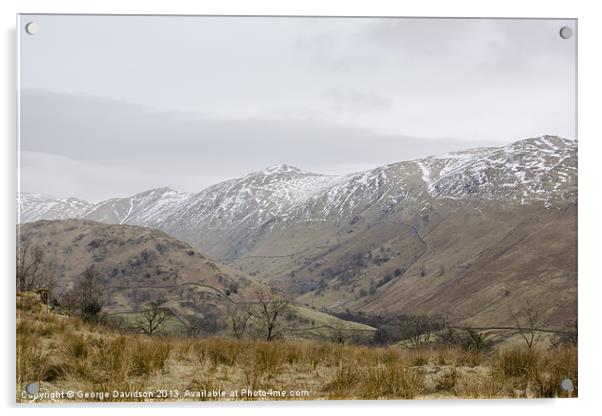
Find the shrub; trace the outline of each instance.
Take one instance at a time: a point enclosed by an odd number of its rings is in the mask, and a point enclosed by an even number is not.
[[[424,390],[424,375],[420,369],[408,368],[396,366],[385,366],[367,369],[365,373],[361,384],[363,393],[362,397],[367,399],[390,398],[413,399]]]
[[[124,374],[127,370],[129,363],[129,346],[128,337],[124,336],[119,336],[121,337],[106,339],[102,339],[96,349],[96,353],[93,359],[92,365],[100,370],[107,375],[107,378],[111,378],[111,375]]]
[[[136,376],[147,375],[159,370],[163,370],[171,348],[169,342],[163,341],[159,341],[151,342],[147,340],[137,339],[132,346],[131,355],[130,354],[131,365],[129,374]]]
[[[64,345],[64,350],[68,356],[77,359],[85,359],[88,354],[88,346],[84,338],[80,336],[74,336],[66,339]]]
[[[537,351],[521,348],[511,348],[513,349],[506,350],[499,353],[497,359],[493,360],[496,366],[495,369],[499,371],[506,377],[526,377],[533,371],[537,364]]]
[[[573,382],[574,390],[571,395],[577,397],[577,349],[568,347],[559,349],[552,351],[547,351],[540,356],[537,364],[531,370],[530,377],[532,381],[532,386],[533,394],[538,397],[554,397],[565,396],[569,394],[560,388],[560,384],[563,379],[568,378]]]
[[[455,389],[458,381],[459,375],[457,369],[454,367],[445,371],[436,381],[435,390],[440,391],[446,391],[455,393]]]
[[[356,386],[360,379],[360,374],[355,367],[348,365],[342,365],[337,370],[332,380],[326,383],[322,388],[323,391],[329,393],[331,398],[352,397]]]

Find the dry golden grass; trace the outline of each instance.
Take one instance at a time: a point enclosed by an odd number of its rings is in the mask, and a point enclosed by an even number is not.
[[[575,386],[574,397],[577,392],[577,348],[568,347],[551,350],[533,350],[517,349],[495,352],[491,355],[454,349],[402,349],[398,347],[375,348],[363,346],[302,342],[272,342],[218,338],[196,339],[159,338],[119,333],[106,328],[85,324],[75,318],[66,317],[47,310],[34,295],[27,294],[18,296],[17,341],[17,401],[32,401],[22,395],[24,384],[39,381],[42,393],[65,390],[88,392],[109,392],[102,400],[207,400],[288,399],[378,399],[524,397],[553,397],[567,395],[558,387],[561,379],[570,378]],[[243,389],[254,391],[284,390],[288,396],[263,397],[243,394]],[[154,392],[154,398],[112,396],[114,392]],[[212,392],[226,391],[224,398]],[[99,399],[75,397],[81,401]],[[230,397],[230,392],[238,392],[238,396]],[[68,400],[59,398],[38,401]]]

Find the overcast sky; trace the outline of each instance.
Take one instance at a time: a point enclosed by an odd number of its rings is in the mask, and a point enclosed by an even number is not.
[[[94,16],[20,16],[21,160],[21,190],[63,197],[74,196],[94,201],[131,194],[161,186],[196,192],[213,183],[252,172],[274,164],[285,163],[319,173],[348,173],[390,163],[464,148],[507,143],[548,133],[575,139],[575,37],[565,41],[558,34],[562,26],[576,27],[573,20],[512,20],[313,18],[139,17]],[[39,23],[40,31],[31,37],[22,30],[30,20]]]

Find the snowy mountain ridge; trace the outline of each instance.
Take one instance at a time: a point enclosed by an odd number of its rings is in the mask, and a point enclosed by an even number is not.
[[[237,233],[247,236],[263,227],[278,227],[307,222],[347,222],[368,209],[386,211],[402,205],[418,212],[435,200],[454,200],[475,203],[494,200],[501,206],[540,204],[546,208],[553,206],[555,201],[572,199],[576,195],[577,175],[577,142],[554,136],[543,136],[515,142],[506,146],[474,149],[391,164],[367,171],[345,175],[323,175],[304,171],[288,165],[277,165],[211,186],[197,193],[187,193],[165,188],[152,189],[127,198],[116,198],[94,204],[74,198],[56,199],[35,194],[21,194],[18,199],[20,222],[30,222],[42,219],[84,218],[106,223],[141,225],[160,229],[194,244],[198,236],[210,231],[214,233]]]

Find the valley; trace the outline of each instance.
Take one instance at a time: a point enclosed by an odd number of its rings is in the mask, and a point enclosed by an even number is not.
[[[244,282],[241,286],[267,285],[289,295],[299,307],[326,313],[445,315],[454,324],[484,326],[512,324],[514,314],[524,303],[533,303],[540,312],[541,327],[559,329],[576,318],[577,292],[577,142],[554,136],[542,136],[495,148],[481,148],[388,165],[373,170],[339,176],[319,175],[286,165],[278,165],[189,194],[161,187],[126,198],[117,198],[94,204],[72,198],[64,200],[29,194],[20,196],[20,222],[77,218],[125,227],[135,225],[160,230],[219,262],[226,273]],[[178,277],[180,286],[190,277]]]

